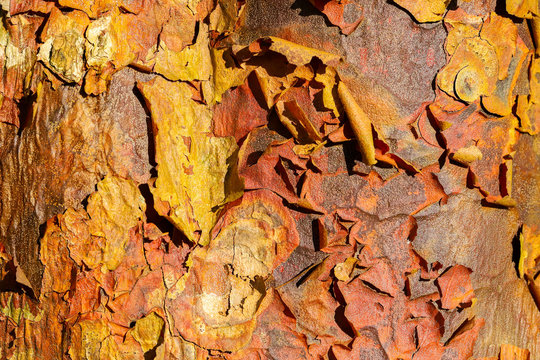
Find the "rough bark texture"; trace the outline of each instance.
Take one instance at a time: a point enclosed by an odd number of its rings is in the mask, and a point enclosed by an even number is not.
[[[0,345],[0,359],[392,359],[520,359],[540,359],[540,119],[539,1],[355,0],[91,0],[0,0]]]

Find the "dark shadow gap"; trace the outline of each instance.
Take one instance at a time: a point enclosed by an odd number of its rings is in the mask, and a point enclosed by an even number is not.
[[[520,225],[520,226],[517,232],[514,236],[512,240],[512,261],[514,265],[514,269],[518,278],[520,277],[519,266],[520,259],[521,257],[521,243],[520,239],[522,234],[523,229],[523,225]]]
[[[139,187],[141,193],[145,200],[146,204],[146,209],[145,213],[147,221],[147,223],[153,223],[158,227],[161,232],[166,233],[170,233],[171,239],[175,228],[172,223],[170,223],[168,219],[161,215],[155,210],[154,203],[154,199],[148,184],[141,184]]]
[[[499,15],[508,18],[509,18],[515,23],[522,23],[524,19],[515,16],[508,13],[506,9],[506,0],[498,0],[496,1],[495,12]]]
[[[352,338],[355,338],[356,334],[354,329],[345,315],[346,303],[344,297],[339,288],[335,283],[333,289],[335,298],[340,305],[337,308],[335,314],[334,319],[336,323],[342,331]]]
[[[32,95],[23,97],[18,103],[17,101],[17,105],[19,112],[19,123],[18,136],[20,136],[25,128],[32,123],[31,122],[33,113],[32,108],[33,110],[33,104],[38,95],[34,94]]]
[[[151,172],[152,177],[157,177],[157,171],[155,168],[157,164],[155,157],[155,139],[154,134],[157,133],[157,129],[154,129],[153,123],[151,117],[151,113],[149,108],[143,95],[140,91],[137,86],[133,86],[133,93],[139,101],[146,114],[147,133],[148,141],[148,154],[149,162],[152,167]]]

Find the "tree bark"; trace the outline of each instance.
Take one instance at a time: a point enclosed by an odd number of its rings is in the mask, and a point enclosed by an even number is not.
[[[540,149],[538,111],[540,104],[540,62],[537,57],[539,4],[525,1],[369,0],[193,0],[91,0],[0,0],[0,287],[0,359],[501,359],[538,359],[540,355]]]

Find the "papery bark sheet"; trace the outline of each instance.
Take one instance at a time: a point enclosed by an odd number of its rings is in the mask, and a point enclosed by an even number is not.
[[[463,360],[471,359],[532,360],[540,358],[540,110],[539,1],[355,0],[91,0],[4,0],[0,2],[0,304],[0,359],[164,359]]]

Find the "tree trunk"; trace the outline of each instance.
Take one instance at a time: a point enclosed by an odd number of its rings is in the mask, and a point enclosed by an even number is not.
[[[0,188],[0,359],[481,359],[540,359],[540,119],[540,62],[537,50],[540,12],[537,1],[425,0],[192,0],[6,0],[0,1]]]

